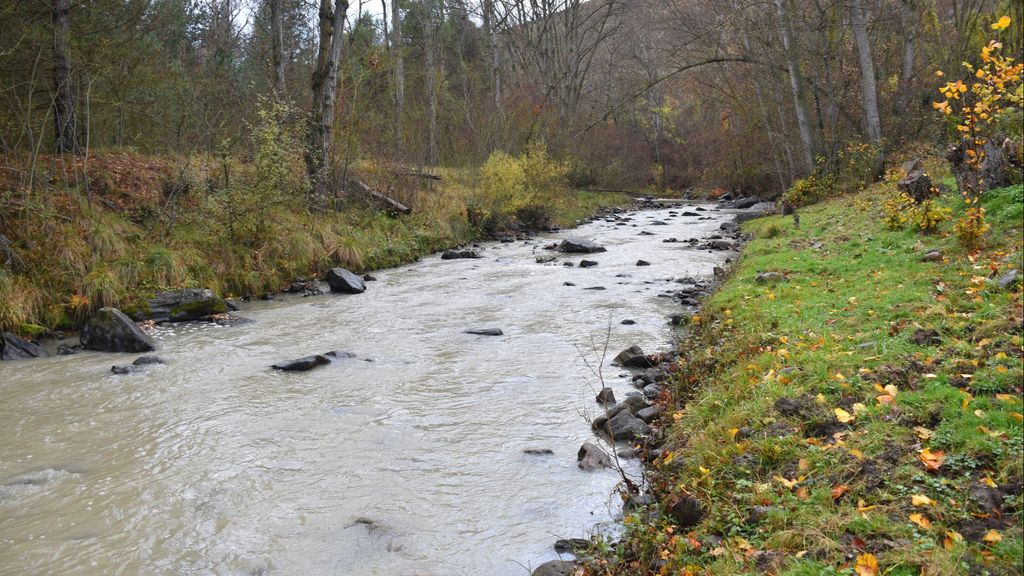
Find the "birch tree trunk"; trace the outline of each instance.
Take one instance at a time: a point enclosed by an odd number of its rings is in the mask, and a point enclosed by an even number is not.
[[[80,153],[76,131],[75,102],[70,71],[69,44],[69,0],[54,0],[52,16],[53,32],[53,49],[54,67],[53,72],[55,139],[55,152],[60,153]]]
[[[437,118],[438,100],[437,77],[437,51],[436,27],[433,0],[424,0],[425,16],[425,32],[426,48],[425,52],[426,78],[426,85],[429,103],[428,116],[428,149],[427,164],[434,167],[438,161],[437,138]]]
[[[347,0],[334,0],[333,11],[331,0],[321,0],[319,10],[319,45],[316,64],[312,77],[313,105],[309,121],[306,156],[307,174],[311,185],[309,201],[310,207],[315,210],[327,209],[330,192],[330,158],[337,91],[337,75],[343,39],[343,29],[348,6]]]

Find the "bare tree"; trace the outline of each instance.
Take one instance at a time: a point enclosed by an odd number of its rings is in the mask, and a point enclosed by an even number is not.
[[[313,106],[310,117],[305,158],[310,186],[310,206],[318,211],[327,207],[330,188],[330,158],[337,91],[337,74],[343,40],[343,29],[348,6],[347,0],[334,0],[333,8],[330,0],[321,0],[319,10],[319,43],[316,66],[312,75]]]
[[[776,5],[781,22],[781,31],[788,70],[795,112],[801,139],[804,164],[807,172],[813,171],[815,163],[815,153],[816,149],[815,138],[803,96],[803,80],[793,35],[793,30],[788,7],[788,0],[775,0]]]
[[[877,153],[876,164],[876,175],[880,175],[883,168],[882,141],[881,124],[877,99],[877,91],[874,64],[867,29],[865,13],[862,0],[850,0],[851,26],[858,51],[858,61],[861,74],[862,96],[865,111],[866,129],[869,141],[876,149]]]
[[[52,14],[53,36],[53,53],[54,63],[53,74],[55,137],[55,152],[60,153],[80,153],[76,129],[75,101],[72,83],[69,50],[69,0],[54,0]]]
[[[269,0],[269,5],[271,17],[272,53],[273,77],[273,85],[276,92],[280,95],[284,89],[285,80],[283,47],[282,0]]]
[[[405,98],[404,58],[401,13],[399,0],[392,0],[391,9],[392,28],[391,32],[392,38],[390,49],[393,63],[395,111],[394,126],[395,148],[400,151],[402,147]]]

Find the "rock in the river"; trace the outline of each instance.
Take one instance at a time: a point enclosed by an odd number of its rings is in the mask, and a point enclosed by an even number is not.
[[[734,201],[734,207],[738,209],[745,209],[750,208],[757,204],[758,204],[759,200],[755,197],[744,197],[746,198],[741,198]]]
[[[585,470],[592,470],[602,468],[607,468],[612,466],[611,458],[601,448],[594,444],[589,442],[584,442],[577,453],[578,468]]]
[[[146,366],[160,364],[164,364],[163,360],[156,356],[147,356],[139,356],[131,365],[113,365],[110,371],[115,374],[121,375],[133,373],[142,369]]]
[[[325,279],[328,283],[332,291],[353,294],[361,293],[365,291],[365,285],[362,278],[343,268],[333,268],[327,272]]]
[[[531,576],[575,576],[578,565],[575,561],[556,559],[544,563],[539,566],[532,572]]]
[[[715,250],[732,250],[735,248],[735,244],[731,241],[723,239],[718,239],[710,241],[710,247]]]
[[[554,551],[561,553],[576,553],[581,551],[585,551],[590,548],[591,544],[590,540],[578,538],[571,538],[569,539],[560,539],[555,541],[554,546]]]
[[[635,325],[637,321],[630,319],[625,319],[620,322],[620,324],[625,325]]]
[[[654,405],[637,411],[636,416],[645,422],[649,424],[660,416],[661,412],[661,407]]]
[[[578,238],[567,238],[560,243],[559,250],[566,253],[592,253],[605,252],[606,248],[590,240]]]
[[[229,309],[227,302],[214,294],[212,290],[204,288],[186,288],[159,292],[155,297],[148,300],[145,306],[140,309],[131,310],[132,317],[137,320],[153,320],[157,322],[175,322],[201,320],[213,315],[226,313]]]
[[[598,265],[598,262],[590,260],[581,260],[579,264],[580,269],[581,268],[587,268],[594,267]]]
[[[499,328],[480,328],[476,329],[470,329],[465,331],[466,334],[485,336],[503,336],[503,331]]]
[[[160,364],[164,364],[164,361],[160,357],[148,355],[138,357],[133,363],[134,366],[138,366]]]
[[[10,360],[34,358],[47,356],[47,354],[42,348],[35,344],[27,341],[10,332],[3,332],[0,336],[0,360]]]
[[[657,364],[645,355],[639,346],[634,345],[622,351],[614,358],[621,366],[640,368],[651,368]]]
[[[477,252],[473,250],[447,250],[442,253],[441,260],[464,259],[474,259],[481,258],[481,255]]]
[[[607,387],[603,387],[596,397],[596,401],[600,404],[613,404],[616,402],[613,390]]]
[[[608,420],[605,424],[603,428],[606,434],[616,441],[632,442],[642,436],[647,436],[650,432],[650,428],[645,422],[635,416],[627,410],[623,410]]]
[[[99,310],[86,322],[80,333],[80,341],[84,349],[111,352],[147,352],[155,349],[155,342],[146,334],[127,316],[116,308],[106,307]]]
[[[316,354],[272,365],[272,368],[283,371],[308,371],[313,369],[330,363],[330,360],[324,355]]]
[[[639,267],[646,266],[651,266],[650,262],[640,259],[638,260],[637,260],[635,265]]]

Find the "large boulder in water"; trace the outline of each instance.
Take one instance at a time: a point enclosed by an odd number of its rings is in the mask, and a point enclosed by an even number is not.
[[[568,238],[559,243],[559,251],[566,253],[592,253],[605,252],[606,248],[590,240],[578,238]]]
[[[627,410],[623,410],[608,420],[603,427],[604,432],[615,441],[619,441],[632,442],[640,437],[650,434],[650,427],[642,420],[631,413]]]
[[[169,322],[191,321],[203,319],[213,315],[226,313],[229,309],[227,302],[214,294],[212,290],[204,288],[186,288],[160,292],[154,297],[147,301],[147,309],[134,311],[132,315],[136,320],[153,320],[157,322]]]
[[[0,360],[12,360],[34,358],[47,356],[47,354],[42,348],[35,344],[27,341],[10,332],[3,332],[0,336]]]
[[[330,360],[324,355],[317,354],[282,362],[272,365],[272,368],[283,371],[308,371],[313,369],[330,363]]]
[[[639,346],[633,345],[619,353],[614,359],[619,364],[626,367],[645,368],[655,367],[656,363],[646,356]]]
[[[592,470],[612,467],[612,461],[608,454],[595,444],[588,442],[584,442],[578,452],[577,456],[578,468],[585,470]]]
[[[572,576],[576,574],[578,565],[575,561],[556,559],[544,563],[537,567],[531,574],[531,576]]]
[[[327,272],[325,279],[328,283],[332,291],[353,294],[361,293],[365,291],[365,285],[363,279],[357,275],[343,268],[333,268]]]
[[[146,334],[127,316],[116,308],[106,307],[99,310],[86,322],[80,333],[80,341],[84,349],[111,352],[147,352],[155,349],[155,342]]]

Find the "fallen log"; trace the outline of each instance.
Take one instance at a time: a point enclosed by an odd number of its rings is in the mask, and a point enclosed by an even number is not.
[[[404,214],[411,214],[412,208],[408,207],[401,203],[381,193],[374,190],[367,184],[357,179],[351,179],[351,185],[361,192],[367,195],[374,200],[387,206],[391,211]]]

